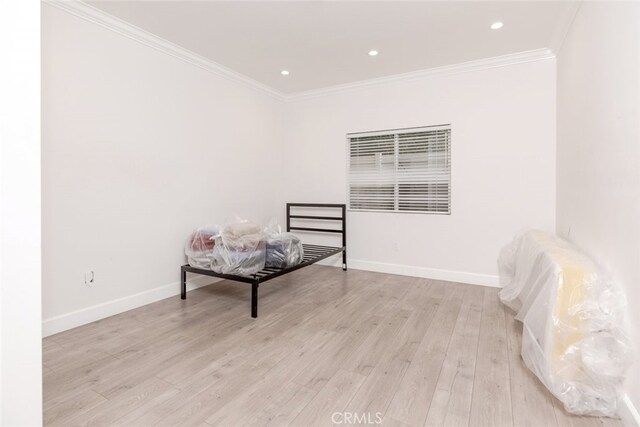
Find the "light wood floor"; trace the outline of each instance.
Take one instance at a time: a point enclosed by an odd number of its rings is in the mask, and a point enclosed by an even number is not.
[[[109,425],[132,426],[170,425],[257,426],[312,426],[344,422],[344,412],[367,417],[374,424],[380,414],[384,426],[465,426],[553,425],[574,426],[619,425],[617,420],[570,416],[525,367],[520,357],[521,326],[498,301],[497,289],[353,270],[345,273],[333,267],[311,266],[261,285],[258,320],[249,317],[249,285],[223,281],[189,293],[186,302],[174,297],[44,339],[44,417],[46,425]]]

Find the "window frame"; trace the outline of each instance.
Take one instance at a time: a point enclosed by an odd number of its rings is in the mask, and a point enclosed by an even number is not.
[[[354,212],[392,213],[413,214],[442,215],[451,215],[452,211],[452,129],[451,123],[444,124],[381,130],[374,131],[352,132],[346,134],[346,150],[347,154],[346,171],[347,211]],[[399,156],[399,135],[421,132],[433,131],[448,130],[449,133],[447,159],[448,164],[448,188],[447,211],[419,210],[399,210],[399,193],[398,174]],[[351,193],[351,143],[353,138],[373,136],[384,136],[386,135],[393,136],[394,142],[394,204],[392,209],[352,208]]]

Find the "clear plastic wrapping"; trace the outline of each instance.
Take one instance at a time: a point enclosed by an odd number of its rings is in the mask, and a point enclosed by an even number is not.
[[[208,227],[201,227],[193,232],[186,241],[185,246],[185,253],[188,259],[189,265],[199,268],[210,269],[213,258],[213,254],[215,243],[215,238],[219,233],[218,228]]]
[[[244,221],[229,224],[221,228],[209,227],[203,227],[194,231],[187,240],[184,251],[187,256],[189,265],[199,268],[207,269],[224,274],[249,275],[256,273],[265,267],[266,255],[266,243],[264,234],[258,225]]]
[[[523,323],[522,356],[526,364],[555,396],[562,402],[568,412],[584,415],[616,416],[618,399],[625,374],[633,359],[625,331],[624,317],[626,301],[622,292],[591,260],[566,241],[540,231],[529,231],[519,236],[501,251],[498,262],[503,288],[500,293],[501,301],[516,311],[516,319]]]
[[[185,253],[191,266],[205,269],[209,269],[222,274],[251,275],[261,270],[265,267],[284,268],[299,264],[304,258],[302,241],[292,233],[282,232],[279,226],[273,221],[264,231],[256,224],[245,221],[239,221],[220,228],[214,227],[203,227],[194,231],[187,240],[185,247]]]
[[[292,233],[284,232],[270,235],[267,240],[266,267],[284,268],[293,266],[302,262],[304,256],[302,243],[300,239]]]
[[[282,230],[275,220],[272,220],[264,231],[267,236],[266,255],[266,266],[276,268],[287,268],[298,264],[303,261],[304,256],[302,243],[300,238],[293,234],[288,232],[282,232]]]
[[[236,222],[223,227],[219,235],[215,236],[215,245],[213,249],[211,269],[216,272],[225,274],[246,275],[250,275],[256,273],[264,268],[266,257],[266,246],[265,237],[261,229],[258,225],[248,222]]]

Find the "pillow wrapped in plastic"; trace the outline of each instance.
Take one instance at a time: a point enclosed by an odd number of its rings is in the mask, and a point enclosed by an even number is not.
[[[213,253],[215,245],[215,238],[219,233],[218,229],[210,227],[203,227],[196,230],[190,235],[185,244],[185,252],[190,266],[198,268],[210,269],[213,258]]]
[[[304,256],[302,242],[298,237],[291,233],[285,232],[270,235],[267,240],[266,251],[266,267],[284,268],[293,266],[302,262]]]
[[[211,270],[222,274],[251,275],[256,273],[264,268],[265,264],[266,255],[264,235],[261,229],[258,225],[248,222],[239,222],[230,224],[224,227],[218,236],[215,237],[215,245],[213,249]]]
[[[503,288],[500,293],[501,301],[517,312],[516,319],[523,323],[521,355],[526,365],[564,405],[567,411],[575,414],[616,417],[618,400],[626,371],[633,360],[624,328],[625,297],[615,284],[587,257],[566,241],[540,231],[529,231],[518,237],[501,251],[498,262]]]

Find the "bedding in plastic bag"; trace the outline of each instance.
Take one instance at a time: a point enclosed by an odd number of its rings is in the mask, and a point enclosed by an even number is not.
[[[289,232],[282,232],[282,230],[275,220],[272,220],[264,231],[267,237],[266,252],[266,267],[281,268],[287,268],[298,264],[303,261],[304,257],[303,247],[301,239]]]
[[[595,264],[567,241],[540,231],[529,231],[517,237],[501,251],[498,262],[503,288],[500,293],[501,301],[516,311],[516,319],[523,323],[522,345],[521,354],[527,366],[564,405],[567,411],[575,414],[614,417],[617,412],[617,403],[625,374],[633,359],[626,336],[624,317],[626,302],[624,295],[610,279],[600,272]]]
[[[275,229],[271,226],[267,231],[266,258],[266,267],[287,268],[298,264],[303,261],[304,255],[302,243],[300,239],[292,233],[286,232],[281,232],[279,228]]]
[[[215,238],[215,244],[213,249],[212,258],[210,269],[216,272],[224,274],[247,275],[252,275],[263,269],[265,265],[266,255],[266,244],[262,230],[258,225],[250,222],[237,222],[226,225]]]
[[[301,240],[293,234],[288,232],[268,236],[266,248],[266,267],[285,268],[297,265],[303,261],[304,254]]]
[[[196,230],[190,235],[185,244],[185,253],[188,259],[189,265],[198,268],[210,269],[213,258],[213,252],[215,244],[215,238],[219,233],[218,228],[208,227],[203,227]]]

